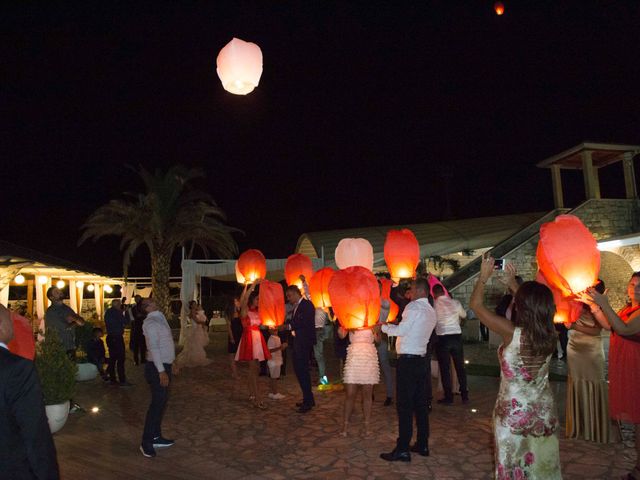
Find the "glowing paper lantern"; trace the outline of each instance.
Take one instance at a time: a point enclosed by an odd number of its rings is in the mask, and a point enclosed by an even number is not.
[[[313,274],[313,265],[311,259],[307,256],[303,254],[293,254],[287,258],[284,269],[284,273],[287,285],[295,285],[302,291],[303,286],[299,275],[304,275],[308,283]]]
[[[336,271],[329,267],[325,267],[325,268],[318,270],[308,281],[311,300],[316,308],[327,308],[332,306],[330,296],[328,290],[328,286],[331,279]]]
[[[550,286],[556,288],[566,297],[576,294],[597,283],[600,266],[600,255],[595,238],[576,216],[570,215],[560,215],[552,222],[546,223],[541,226],[540,235],[537,251],[537,261],[540,269]]]
[[[27,319],[12,311],[10,314],[13,325],[14,337],[7,345],[8,349],[13,353],[29,360],[33,360],[35,356],[35,343],[31,325]]]
[[[370,243],[366,239],[360,238],[345,238],[340,241],[335,251],[335,261],[338,268],[343,269],[354,266],[360,266],[372,271],[373,269],[373,249]]]
[[[560,291],[549,284],[542,272],[539,271],[536,277],[536,281],[549,287],[553,295],[554,301],[556,308],[556,312],[553,319],[554,323],[574,323],[579,317],[582,310],[582,304],[574,300],[564,297]]]
[[[87,287],[87,289],[89,292],[93,292],[95,289],[94,285],[93,284],[89,284]]]
[[[56,283],[56,287],[59,289],[63,289],[65,286],[65,282],[62,280],[58,280]]]
[[[219,53],[216,61],[217,67],[217,73],[225,90],[233,94],[240,95],[245,95],[251,92],[258,86],[263,68],[263,58],[261,50],[256,44],[233,38]]]
[[[380,313],[380,296],[378,283],[376,277],[366,268],[359,266],[354,266],[335,272],[329,283],[329,292],[334,312],[343,328],[350,329],[367,328],[376,324]]]
[[[276,327],[284,324],[285,316],[284,291],[280,283],[264,280],[260,285],[259,289],[258,310],[259,316],[263,325],[270,327]]]
[[[392,278],[397,281],[402,278],[412,278],[420,259],[420,251],[418,242],[412,231],[408,229],[390,230],[387,234],[384,246],[384,256],[387,267]]]
[[[265,278],[267,270],[266,265],[266,260],[263,254],[259,250],[251,249],[241,254],[237,262],[238,270],[247,283],[252,283],[259,279]]]
[[[501,2],[495,2],[494,7],[494,9],[495,13],[499,16],[503,15],[505,10],[504,4]]]
[[[113,287],[112,289],[111,285],[104,285],[103,290],[104,288],[104,292],[109,293],[113,293]]]
[[[19,285],[23,284],[25,282],[25,278],[22,274],[18,274],[14,279],[14,282]]]
[[[48,278],[45,276],[38,276],[37,278],[38,284],[43,285],[47,283],[48,282]]]
[[[381,298],[389,301],[390,306],[389,313],[386,320],[387,322],[391,322],[395,320],[399,312],[399,306],[390,298],[391,288],[393,282],[391,280],[384,278],[379,279],[381,286]]]
[[[244,276],[240,272],[238,268],[238,262],[235,262],[235,273],[237,282],[243,285],[245,284],[245,280]]]

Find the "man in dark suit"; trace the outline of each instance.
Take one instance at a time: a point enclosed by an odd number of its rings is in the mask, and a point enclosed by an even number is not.
[[[303,401],[297,404],[299,413],[306,413],[314,407],[315,403],[311,387],[311,381],[309,369],[309,361],[312,349],[316,342],[315,321],[315,309],[312,303],[308,300],[302,297],[300,290],[296,285],[287,286],[286,293],[287,300],[293,307],[293,311],[290,326],[294,339],[293,346],[294,368],[303,396]]]
[[[13,336],[13,327],[9,311],[0,304],[0,420],[0,477],[15,480],[55,480],[60,479],[55,448],[46,417],[41,389],[35,368],[32,362],[9,352],[6,346]]]

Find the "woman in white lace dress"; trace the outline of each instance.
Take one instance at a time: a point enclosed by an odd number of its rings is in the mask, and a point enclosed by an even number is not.
[[[344,409],[342,436],[347,436],[349,420],[354,407],[357,390],[362,389],[362,395],[365,436],[370,436],[370,424],[373,388],[379,381],[380,375],[377,351],[374,342],[379,334],[371,328],[347,331],[340,326],[338,332],[340,338],[345,338],[348,332],[350,343],[347,353],[343,377],[346,393]]]
[[[189,302],[189,312],[188,317],[191,325],[188,327],[185,339],[184,348],[177,357],[174,364],[174,373],[178,373],[179,369],[187,367],[192,367],[208,365],[211,361],[206,356],[205,346],[209,343],[209,338],[206,329],[206,317],[204,311],[196,301]]]

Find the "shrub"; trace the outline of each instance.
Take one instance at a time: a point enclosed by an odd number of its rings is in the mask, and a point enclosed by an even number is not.
[[[59,404],[71,399],[74,393],[75,387],[75,377],[77,370],[76,364],[69,359],[55,330],[47,329],[45,335],[45,339],[37,345],[35,364],[40,380],[45,403],[47,405]]]

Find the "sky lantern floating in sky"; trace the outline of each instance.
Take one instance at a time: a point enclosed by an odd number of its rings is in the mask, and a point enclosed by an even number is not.
[[[335,261],[338,268],[343,269],[354,266],[360,266],[370,271],[373,271],[373,249],[369,241],[363,238],[347,238],[340,240],[335,251]]]
[[[285,316],[284,291],[280,283],[265,280],[260,283],[259,289],[258,308],[258,313],[262,324],[269,327],[277,327],[284,324]]]
[[[408,229],[403,229],[399,230],[390,230],[387,234],[384,246],[384,258],[391,276],[394,281],[404,278],[411,278],[415,275],[415,270],[420,260],[420,250],[418,242],[412,231]]]
[[[392,285],[392,281],[386,278],[380,278],[379,281],[381,284],[381,299],[389,301],[390,306],[389,313],[386,320],[387,322],[391,322],[395,320],[399,312],[399,307],[390,297],[391,289]]]
[[[299,277],[303,274],[308,283],[313,274],[313,265],[311,259],[307,256],[303,254],[293,254],[287,258],[285,265],[284,272],[287,285],[295,285],[302,291],[303,287],[302,282]]]
[[[505,8],[503,3],[498,1],[494,3],[494,9],[495,13],[499,16],[503,15],[505,11]]]
[[[329,292],[333,310],[343,328],[348,329],[355,329],[371,327],[377,323],[380,311],[380,291],[376,277],[366,268],[359,266],[354,266],[335,272],[329,283]]]
[[[217,68],[217,73],[225,90],[233,94],[240,95],[246,95],[254,90],[258,85],[263,69],[263,58],[261,50],[256,44],[242,40],[234,37],[219,53],[216,60]]]
[[[600,266],[600,255],[595,238],[578,218],[572,215],[559,215],[554,221],[543,224],[540,230],[540,237],[536,255],[539,268],[550,286],[559,290],[563,297],[571,297],[597,283]]]
[[[265,278],[267,270],[266,265],[266,260],[263,254],[259,250],[253,249],[249,249],[241,254],[237,261],[238,270],[244,279],[246,283],[252,283],[259,279]]]
[[[325,309],[332,306],[328,288],[329,283],[336,271],[329,267],[325,267],[314,273],[308,281],[311,301],[316,308],[321,308]]]

